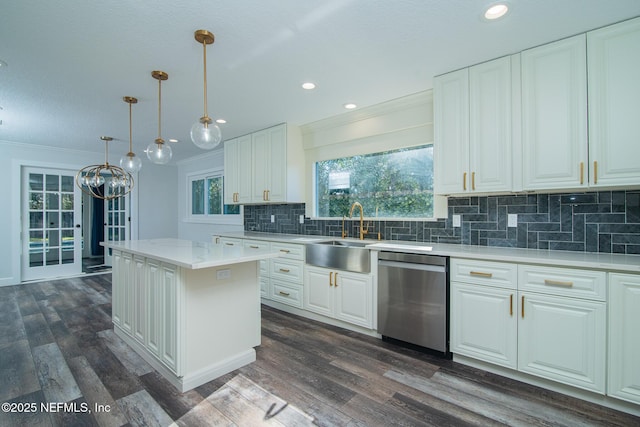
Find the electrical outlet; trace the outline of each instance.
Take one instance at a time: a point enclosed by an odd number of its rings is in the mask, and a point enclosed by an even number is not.
[[[453,218],[453,227],[460,227],[461,225],[461,215],[453,215],[452,220]]]
[[[518,218],[517,214],[508,214],[508,227],[517,227]]]
[[[218,280],[223,280],[232,278],[231,277],[231,270],[229,269],[223,269],[221,270],[217,270],[216,272],[216,276]]]
[[[271,215],[271,223],[274,223],[275,221],[275,215]]]

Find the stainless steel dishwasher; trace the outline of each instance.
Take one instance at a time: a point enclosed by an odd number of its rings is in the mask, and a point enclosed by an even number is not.
[[[448,257],[428,255],[390,252],[380,252],[378,258],[378,331],[382,336],[395,339],[437,351],[449,357],[449,278]]]

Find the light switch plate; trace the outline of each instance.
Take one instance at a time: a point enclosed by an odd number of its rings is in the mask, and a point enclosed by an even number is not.
[[[223,269],[221,270],[217,270],[216,272],[216,276],[218,280],[223,280],[232,278],[231,277],[231,270],[229,269]]]
[[[508,227],[517,227],[518,218],[517,214],[508,214]]]
[[[461,215],[453,215],[452,220],[453,218],[453,227],[460,227],[461,225]]]

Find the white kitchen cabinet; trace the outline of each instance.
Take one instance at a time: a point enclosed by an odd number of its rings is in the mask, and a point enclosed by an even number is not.
[[[270,298],[270,264],[269,260],[264,259],[259,261],[259,272],[260,290],[260,294],[262,298]],[[270,244],[268,241],[254,240],[244,240],[242,245],[246,248],[251,249],[270,249]]]
[[[521,52],[522,118],[523,189],[528,190],[543,190],[588,187],[587,97],[586,36],[583,34]]]
[[[318,267],[307,265],[305,271],[305,277],[304,308],[309,311],[367,328],[372,328],[373,322],[372,310],[373,288],[371,275],[366,274],[349,272]]]
[[[503,192],[512,190],[512,138],[511,134],[512,110],[512,76],[511,57],[504,57],[437,77],[434,82],[435,140],[435,178],[436,194],[461,194],[471,192]]]
[[[251,202],[252,182],[252,177],[250,173],[252,157],[252,139],[251,135],[244,135],[224,142],[224,166],[225,170],[224,174],[225,178],[224,187],[224,200],[225,204],[242,204]]]
[[[451,312],[453,313],[451,321],[451,351],[455,353],[478,359],[513,369],[517,369],[517,319],[515,311],[516,297],[515,290],[504,289],[453,282],[451,286]]]
[[[124,289],[113,285],[112,290],[112,320],[115,325],[122,327],[122,323],[124,307],[123,298],[124,300]],[[112,251],[112,281],[115,283],[123,283],[126,277],[127,270],[123,270],[122,252],[117,251]]]
[[[514,369],[517,368],[517,324],[516,307],[517,265],[508,263],[488,262],[476,260],[452,259],[450,264],[451,290],[451,352]]]
[[[134,318],[133,314],[134,308],[134,297],[135,299],[134,287],[128,286],[122,290],[120,297],[121,311],[120,309],[121,325],[122,329],[128,333],[133,335],[134,325],[133,327]],[[133,257],[131,254],[123,253],[120,257],[120,274],[128,278],[133,275]]]
[[[285,124],[281,124],[248,135],[225,142],[225,203],[231,204],[260,203],[282,203],[303,202],[304,176],[304,155],[299,128]]]
[[[608,187],[624,185],[640,186],[640,128],[637,123],[640,113],[640,80],[637,75],[640,68],[640,18],[631,20],[603,28],[587,33],[589,109],[589,159],[590,187]]]
[[[550,379],[601,394],[605,393],[606,341],[606,303],[602,302],[539,294],[528,292],[519,292],[519,306],[520,316],[518,328],[518,367],[520,371]]]
[[[147,269],[144,258],[139,256],[134,255],[132,267],[133,279],[132,281],[134,294],[133,301],[146,301],[148,297],[148,288]],[[132,307],[136,307],[133,311],[133,327],[132,329],[134,337],[141,343],[145,344],[148,325],[147,314],[148,307],[147,304],[132,305]]]
[[[620,399],[640,405],[640,333],[638,333],[638,325],[640,325],[640,275],[609,273],[609,348],[608,375],[608,395]]]

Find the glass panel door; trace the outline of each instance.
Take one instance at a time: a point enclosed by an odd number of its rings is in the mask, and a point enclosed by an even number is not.
[[[123,241],[129,239],[130,228],[128,195],[105,201],[105,220],[104,224],[105,228],[105,240],[116,241]],[[111,249],[105,248],[104,264],[108,266],[112,266],[112,260]],[[107,193],[111,195],[111,186],[105,185]]]
[[[81,192],[75,185],[75,171],[35,168],[23,168],[23,180],[22,191],[23,195],[22,222],[23,226],[22,275],[22,281],[81,274],[81,253],[82,244],[81,233]]]

